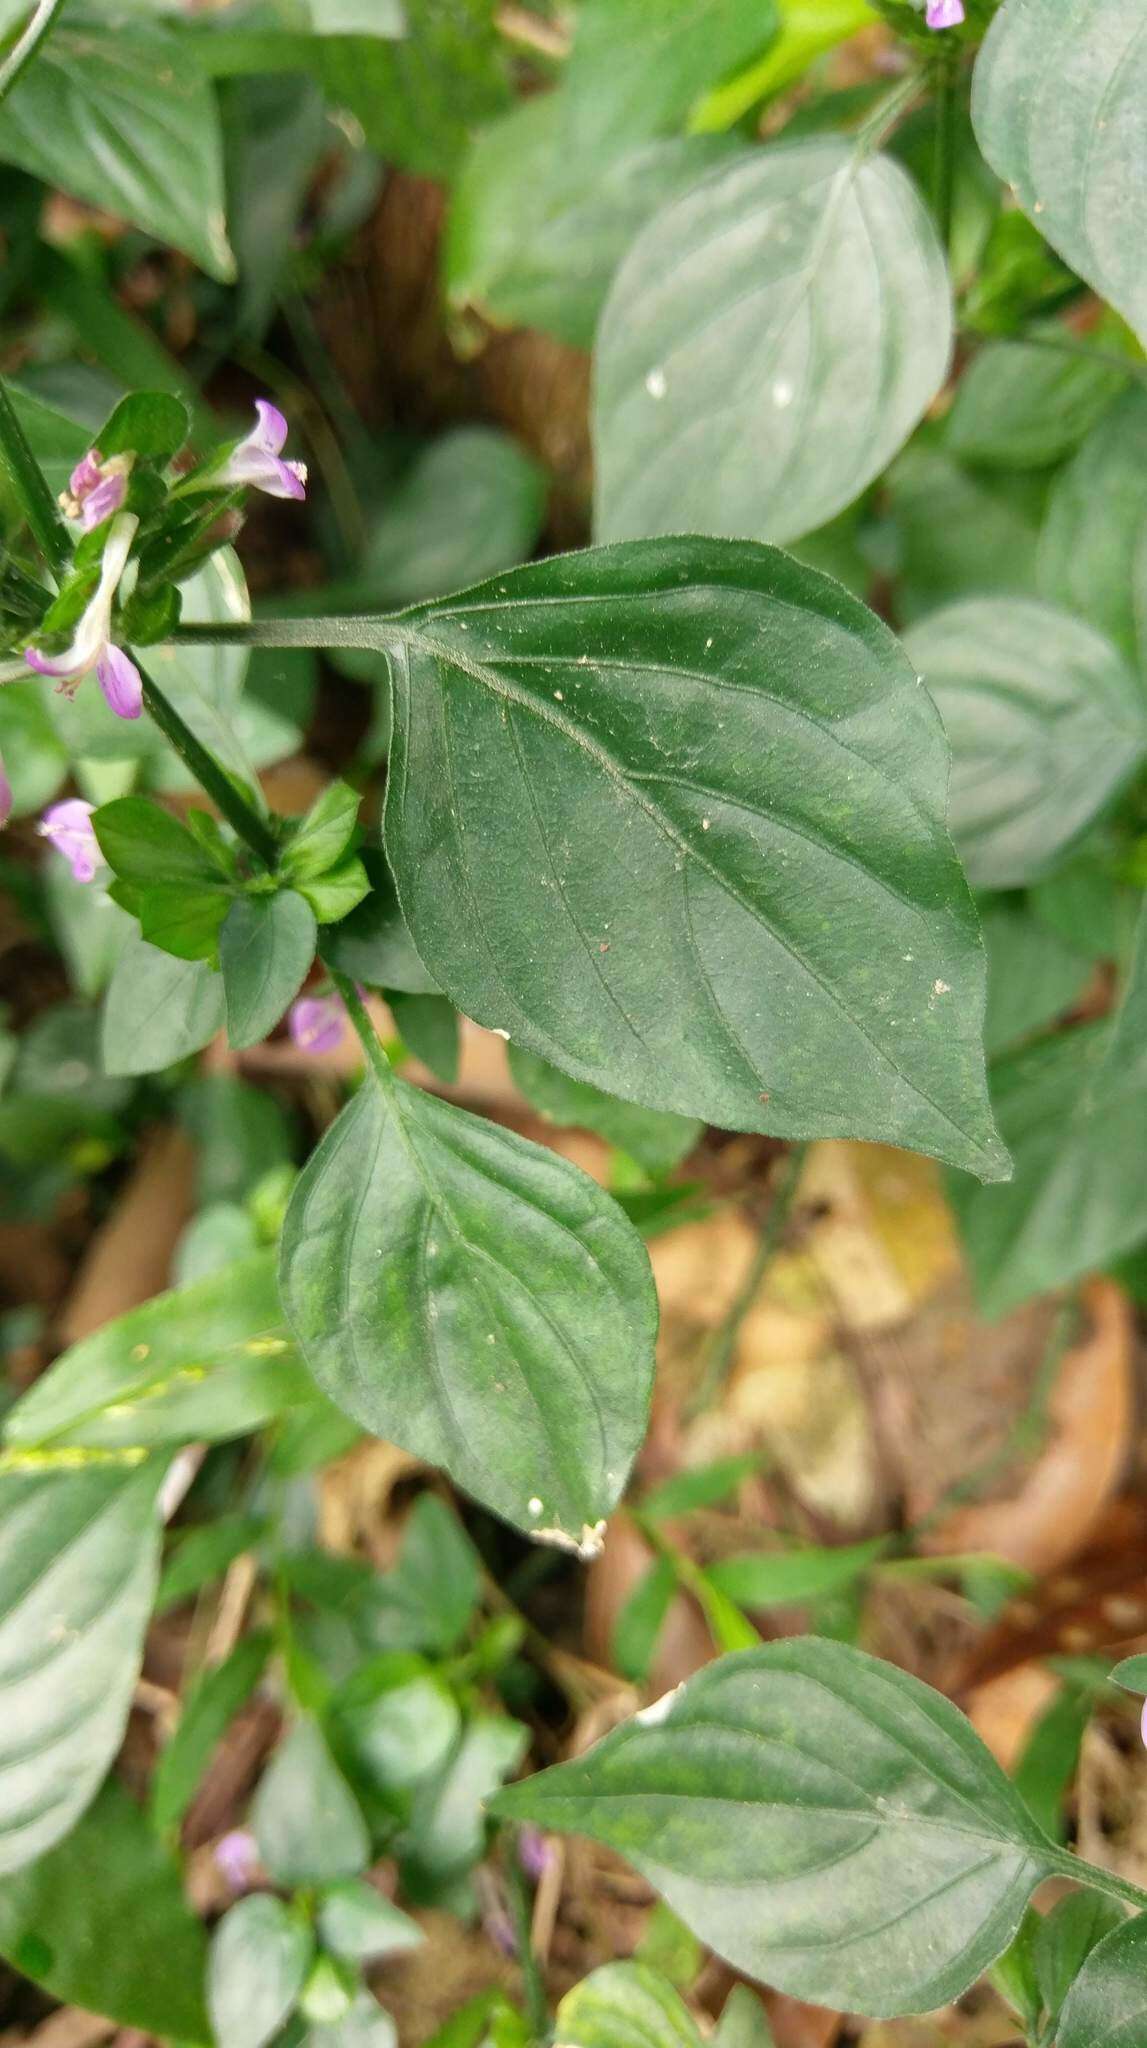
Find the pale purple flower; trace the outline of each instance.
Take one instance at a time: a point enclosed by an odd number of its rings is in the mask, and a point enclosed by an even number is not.
[[[340,999],[334,995],[322,997],[303,997],[292,1004],[288,1014],[288,1031],[296,1046],[307,1052],[322,1054],[335,1050],[342,1039],[345,1021],[345,1009]]]
[[[964,0],[927,0],[925,19],[928,28],[934,30],[942,30],[962,25],[966,19]]]
[[[130,455],[118,455],[105,462],[98,449],[92,448],[72,472],[67,490],[61,494],[60,503],[67,517],[79,520],[85,532],[91,531],[121,509],[126,497],[129,477],[135,459]]]
[[[69,863],[74,879],[80,883],[90,883],[103,859],[91,820],[94,806],[84,800],[76,798],[57,803],[44,812],[37,829]]]
[[[282,412],[269,401],[262,399],[255,402],[256,426],[233,449],[210,479],[214,483],[250,486],[276,498],[301,500],[306,497],[307,466],[299,462],[283,460],[281,454],[288,435],[288,423]]]
[[[0,830],[6,825],[10,817],[13,804],[13,793],[11,785],[5,770],[2,757],[0,757]]]
[[[138,526],[135,515],[121,515],[114,520],[104,547],[99,584],[79,621],[70,647],[52,656],[32,647],[26,650],[25,660],[37,673],[58,678],[66,694],[72,694],[84,676],[94,669],[106,700],[118,717],[136,719],[142,710],[142,682],[134,663],[110,638],[112,608]]]
[[[539,1882],[553,1861],[553,1852],[545,1837],[533,1826],[523,1826],[519,1832],[517,1845],[519,1862],[525,1874],[535,1883]]]
[[[213,1852],[213,1859],[232,1892],[238,1894],[249,1890],[255,1881],[259,1871],[259,1855],[254,1835],[246,1829],[236,1829],[229,1832],[216,1843]]]

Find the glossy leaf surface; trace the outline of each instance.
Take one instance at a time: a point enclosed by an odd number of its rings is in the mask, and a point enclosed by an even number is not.
[[[268,896],[241,896],[232,903],[219,934],[219,957],[227,1010],[227,1034],[232,1047],[241,1048],[258,1043],[273,1030],[300,989],[314,958],[317,930],[314,913],[302,895],[290,888]]]

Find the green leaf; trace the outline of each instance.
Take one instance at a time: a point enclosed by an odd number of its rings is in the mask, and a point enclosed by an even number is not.
[[[492,1802],[496,1816],[587,1834],[621,1852],[656,1886],[676,1913],[734,1967],[807,2001],[878,2016],[929,2010],[959,1995],[1010,1942],[1032,1889],[1055,1863],[1055,1855],[989,1753],[955,1707],[919,1681],[842,1644],[804,1637],[715,1663],[580,1759],[515,1785]]]
[[[973,473],[942,451],[917,437],[897,460],[884,482],[900,559],[896,595],[905,624],[955,599],[995,594],[1036,595],[1037,546],[1046,489],[1044,479],[1037,474]]]
[[[43,874],[47,911],[54,937],[65,961],[70,985],[83,997],[93,999],[102,993],[111,975],[116,961],[133,928],[130,918],[118,908],[98,882],[84,884],[76,881],[63,858],[47,861]],[[10,686],[0,692],[0,705],[13,694]]]
[[[207,1585],[221,1578],[236,1558],[253,1549],[266,1533],[267,1524],[262,1517],[248,1515],[225,1515],[199,1526],[191,1526],[177,1533],[163,1569],[155,1600],[155,1611],[159,1613],[191,1597]]]
[[[318,1929],[322,1944],[336,1955],[350,1961],[367,1961],[390,1955],[406,1953],[419,1946],[425,1938],[422,1929],[368,1883],[357,1879],[334,1885],[323,1894],[318,1911]]]
[[[504,1780],[520,1763],[528,1742],[527,1729],[504,1715],[478,1715],[471,1719],[454,1754],[439,1780],[422,1784],[415,1794],[409,1837],[413,1852],[405,1873],[412,1896],[428,1881],[438,1883],[469,1868],[481,1856],[485,1843],[488,1804]]]
[[[1147,394],[1139,388],[1123,397],[1093,430],[1054,486],[1039,547],[1039,579],[1044,595],[1075,612],[1108,635],[1130,662],[1147,668],[1147,412]]]
[[[1128,375],[1107,363],[1046,346],[1008,340],[988,345],[973,360],[959,385],[945,435],[947,449],[964,461],[1005,470],[1050,466],[1075,450],[1124,390]],[[1045,330],[1049,343],[1065,331],[1054,326]]]
[[[307,812],[284,847],[280,861],[281,870],[290,879],[310,879],[324,875],[347,852],[357,828],[360,799],[358,792],[342,781],[336,780],[326,787]]]
[[[664,1520],[702,1508],[719,1506],[735,1493],[745,1479],[760,1470],[768,1455],[763,1452],[751,1452],[717,1460],[702,1466],[685,1468],[649,1490],[641,1499],[641,1512],[643,1520]]]
[[[1022,1040],[1055,1021],[1074,1005],[1092,974],[1092,962],[1040,922],[1021,899],[989,899],[981,906],[981,922],[989,963],[985,1041],[990,1059],[1013,1048]]]
[[[204,1993],[206,1945],[201,1925],[184,1901],[180,1875],[131,1797],[113,1780],[108,1781],[78,1825],[57,1846],[18,1873],[0,1879],[0,1954],[62,2003],[104,2015],[125,2028],[201,2044],[209,2035]]]
[[[1111,1681],[1130,1691],[1147,1696],[1147,1655],[1141,1654],[1132,1656],[1119,1662],[1110,1673]]]
[[[67,1350],[6,1414],[5,1440],[18,1448],[69,1444],[105,1449],[225,1438],[248,1433],[314,1396],[313,1383],[287,1338],[275,1282],[275,1254],[267,1250],[184,1288],[165,1293],[111,1321]]]
[[[220,933],[232,899],[230,890],[217,883],[204,888],[189,888],[184,884],[162,885],[153,889],[138,889],[135,884],[114,883],[108,891],[115,902],[138,915],[141,937],[149,944],[183,961],[215,963]]]
[[[1026,599],[984,598],[953,605],[912,627],[904,644],[943,716],[953,754],[950,818],[952,832],[974,887],[1010,888],[1032,881],[1052,866],[1129,777],[1147,749],[1147,699],[1115,648],[1091,627],[1052,606]]]
[[[481,1594],[481,1562],[456,1513],[433,1493],[421,1493],[406,1521],[397,1565],[385,1578],[386,1600],[417,1614],[420,1633],[414,1646],[444,1656],[459,1649],[475,1617]]]
[[[637,238],[616,277],[599,326],[596,372],[597,531],[604,540],[688,531],[787,542],[822,525],[852,501],[888,464],[931,402],[947,373],[952,331],[949,274],[930,219],[908,176],[888,157],[865,157],[834,137],[775,145],[718,168],[660,211]]]
[[[214,1931],[210,1951],[208,1996],[213,2032],[218,2048],[265,2048],[289,2015],[304,1984],[313,1952],[313,1937],[308,1926],[278,1899],[267,1893],[246,1897],[231,1908]]]
[[[509,1062],[512,1078],[532,1107],[556,1126],[581,1126],[592,1130],[635,1160],[648,1173],[656,1177],[672,1171],[695,1147],[704,1127],[698,1120],[663,1111],[645,1109],[573,1079],[534,1054],[514,1045],[510,1047]]]
[[[596,1525],[617,1501],[646,1425],[656,1304],[643,1245],[610,1199],[574,1166],[506,1131],[404,1085],[369,1077],[313,1155],[296,1186],[283,1229],[280,1282],[285,1309],[311,1370],[325,1392],[365,1427],[446,1468],[454,1480],[521,1530],[574,1548],[596,1544]]]
[[[176,1729],[159,1756],[151,1786],[151,1820],[156,1831],[163,1834],[178,1827],[191,1803],[215,1751],[234,1718],[253,1693],[267,1665],[274,1644],[268,1632],[244,1637],[221,1664],[202,1673],[185,1697]]]
[[[184,961],[148,944],[141,936],[131,934],[119,955],[105,996],[102,1029],[102,1057],[105,1072],[112,1075],[143,1075],[165,1068],[201,1049],[223,1027],[224,999],[222,978],[203,960]]]
[[[146,798],[127,796],[98,807],[91,821],[104,858],[117,876],[142,888],[164,883],[188,886],[219,883],[221,870],[208,859],[199,841],[178,818]]]
[[[156,1497],[165,1466],[160,1458],[118,1469],[7,1471],[0,1484],[0,1876],[18,1869],[53,1847],[85,1811],[120,1746],[140,1665],[143,1638],[156,1581],[160,1541]]]
[[[370,894],[324,937],[324,960],[330,965],[366,987],[417,994],[438,992],[436,984],[417,955],[399,907],[393,877],[380,847],[364,849],[361,858],[370,883]]]
[[[40,811],[59,791],[68,773],[68,754],[58,738],[46,699],[43,680],[31,677],[4,684],[0,691],[0,747],[12,791],[12,816],[19,818]],[[69,871],[61,859],[49,861],[49,873],[61,867],[66,875]],[[90,892],[94,884],[81,885]]]
[[[992,1072],[993,1096],[1002,1131],[1015,1153],[1015,1177],[1008,1189],[985,1191],[963,1177],[953,1177],[950,1194],[984,1313],[1001,1316],[1029,1297],[1069,1283],[1131,1250],[1147,1236],[1147,1186],[1144,1182],[1140,1136],[1147,1113],[1147,915],[1142,915],[1138,942],[1121,1011],[1113,1025],[1082,1027],[1040,1042],[997,1063]]]
[[[134,23],[129,33],[79,17],[61,25],[23,74],[0,110],[0,158],[101,209],[119,214],[157,239],[186,252],[211,275],[227,282],[235,272],[225,230],[222,161],[215,98],[194,64],[188,64],[181,39],[157,24]]]
[[[714,2039],[714,2048],[774,2048],[773,2035],[763,2008],[754,1993],[742,1984],[734,1987],[726,2001]]]
[[[178,396],[162,391],[133,392],[120,401],[94,438],[103,458],[129,453],[163,464],[171,459],[186,443],[192,425],[188,408]]]
[[[1011,1775],[1018,1791],[1043,1831],[1054,1840],[1065,1839],[1063,1802],[1076,1774],[1084,1732],[1092,1714],[1093,1700],[1087,1689],[1069,1685],[1062,1688],[1034,1724]]]
[[[406,1791],[442,1769],[457,1745],[461,1724],[460,1710],[452,1692],[436,1674],[427,1671],[405,1678],[395,1674],[390,1657],[380,1661],[381,1670],[368,1665],[351,1681],[345,1701],[338,1707],[338,1728],[359,1782],[385,1795]],[[373,1695],[366,1689],[377,1677],[378,1685]]]
[[[251,1812],[251,1824],[265,1869],[284,1887],[329,1883],[359,1875],[370,1861],[370,1842],[363,1816],[316,1723],[301,1718],[275,1754],[260,1783]]]
[[[1144,2039],[1147,2026],[1147,1915],[1140,1914],[1108,1934],[1090,1953],[1063,2004],[1056,2038],[1057,2048],[1135,2048]]]
[[[472,131],[504,109],[510,97],[504,62],[505,48],[495,25],[493,0],[402,0],[407,31],[401,40],[387,42],[377,36],[337,38],[323,44],[321,75],[329,100],[356,115],[368,144],[390,164],[433,178],[450,178]]]
[[[879,1538],[829,1549],[807,1546],[784,1551],[748,1553],[719,1559],[705,1567],[708,1580],[739,1606],[754,1609],[805,1602],[841,1591],[866,1572],[887,1548],[887,1539]]]
[[[639,1962],[614,1962],[594,1970],[560,2001],[557,2013],[557,2034],[564,2048],[701,2048],[701,2034],[674,1986],[656,1972]]]
[[[469,425],[441,435],[420,454],[388,500],[385,511],[371,533],[355,586],[361,604],[404,605],[446,594],[526,560],[535,548],[546,510],[547,476],[514,438],[496,429]]]
[[[662,1629],[678,1587],[677,1573],[670,1558],[656,1558],[629,1595],[617,1615],[610,1646],[611,1659],[618,1672],[633,1683],[644,1683],[648,1677]]]
[[[445,247],[445,284],[455,309],[474,308],[498,326],[539,328],[576,347],[589,348],[613,277],[629,246],[661,206],[688,190],[706,170],[732,155],[739,146],[729,137],[620,138],[616,149],[571,156],[566,146],[565,98],[557,91],[528,100],[478,134],[453,191]]]
[[[226,1074],[200,1074],[181,1088],[178,1099],[179,1119],[191,1135],[197,1148],[196,1201],[202,1207],[219,1202],[247,1203],[267,1177],[289,1169],[294,1149],[292,1128],[278,1102],[265,1091]]]
[[[400,1036],[407,1047],[440,1081],[452,1086],[458,1079],[460,1052],[459,1018],[456,1011],[446,998],[435,994],[411,994],[392,990],[388,995],[388,1003]]]
[[[352,856],[314,880],[299,882],[298,892],[310,907],[317,921],[322,924],[337,922],[354,910],[369,893],[370,880],[362,861]]]
[[[233,900],[219,934],[219,957],[227,1008],[227,1034],[232,1047],[243,1048],[260,1042],[273,1030],[300,989],[314,958],[317,936],[316,917],[302,895],[290,888],[268,896],[245,895]]]
[[[976,66],[972,110],[978,141],[992,168],[1013,188],[1023,210],[1067,263],[1125,317],[1143,340],[1147,342],[1147,282],[1129,226],[1147,206],[1147,158],[1143,146],[1143,109],[1147,101],[1147,21],[1138,0],[1005,0],[989,31]]]
[[[1043,2007],[1053,2021],[1057,2019],[1074,1982],[1093,1949],[1108,1935],[1125,1925],[1127,1915],[1119,1904],[1095,1892],[1077,1891],[1058,1901],[1040,1922],[1032,1940],[1032,1965]],[[1124,2048],[1134,2048],[1129,2041]]]
[[[341,2018],[327,2024],[311,2024],[301,2044],[301,2048],[397,2048],[398,2037],[394,2021],[377,2003],[372,1994],[364,1987]],[[521,2048],[528,2048],[524,2041]]]
[[[384,832],[403,910],[422,960],[459,1009],[598,1088],[726,1126],[792,1136],[854,1134],[931,1151],[991,1176],[1006,1170],[986,1109],[980,1047],[984,968],[975,919],[944,830],[948,755],[931,705],[886,628],[834,583],[771,549],[694,540],[631,545],[537,563],[388,626],[358,619],[304,630],[391,649],[396,717]]]
[[[818,57],[876,20],[870,0],[783,0],[780,32],[764,56],[735,77],[718,85],[696,109],[690,126],[698,130],[722,130],[733,126],[754,109],[802,78]]]
[[[704,90],[764,51],[777,33],[778,13],[774,0],[584,0],[562,88],[566,109],[568,161],[575,161],[578,153],[598,154],[617,138],[636,139],[675,131]]]

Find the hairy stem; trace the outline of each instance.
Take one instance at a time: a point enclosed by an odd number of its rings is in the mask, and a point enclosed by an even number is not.
[[[13,406],[4,380],[0,377],[0,460],[7,472],[29,527],[50,569],[58,576],[70,563],[72,552],[70,539],[49,486],[35,457]]]
[[[28,23],[0,66],[0,103],[7,96],[50,32],[66,4],[66,0],[38,0]]]

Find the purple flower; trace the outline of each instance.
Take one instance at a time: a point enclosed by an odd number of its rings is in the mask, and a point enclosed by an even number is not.
[[[249,1890],[258,1875],[259,1863],[257,1844],[252,1833],[244,1829],[236,1829],[229,1832],[216,1843],[213,1852],[214,1861],[232,1891],[237,1894]]]
[[[33,647],[26,650],[25,660],[37,673],[58,678],[66,694],[70,694],[93,668],[109,707],[121,718],[136,719],[142,710],[142,681],[132,660],[110,640],[112,609],[139,523],[134,515],[121,515],[114,520],[104,547],[99,584],[80,619],[70,646],[51,656]]]
[[[282,460],[281,453],[288,435],[288,423],[283,414],[269,401],[260,398],[255,405],[257,423],[250,433],[233,448],[225,460],[211,476],[209,481],[233,485],[248,485],[277,498],[299,500],[305,499],[307,474],[305,464]]]
[[[0,830],[6,825],[10,817],[13,803],[13,794],[11,785],[5,770],[2,757],[0,757]]]
[[[535,1883],[539,1882],[553,1860],[553,1851],[543,1835],[533,1826],[523,1826],[518,1835],[518,1858],[523,1871]]]
[[[67,491],[61,494],[60,503],[67,517],[79,520],[85,532],[91,531],[120,510],[126,497],[128,480],[134,459],[131,455],[120,455],[104,461],[98,449],[92,448],[72,471]]]
[[[965,20],[965,11],[964,0],[927,0],[925,19],[928,28],[934,30],[942,30],[962,25]]]
[[[342,1039],[345,1021],[345,1008],[337,996],[303,997],[292,1004],[288,1014],[288,1029],[293,1042],[302,1050],[322,1055],[335,1049]]]
[[[52,805],[43,815],[37,829],[69,863],[74,879],[80,883],[90,883],[103,858],[91,821],[94,806],[78,797]]]

